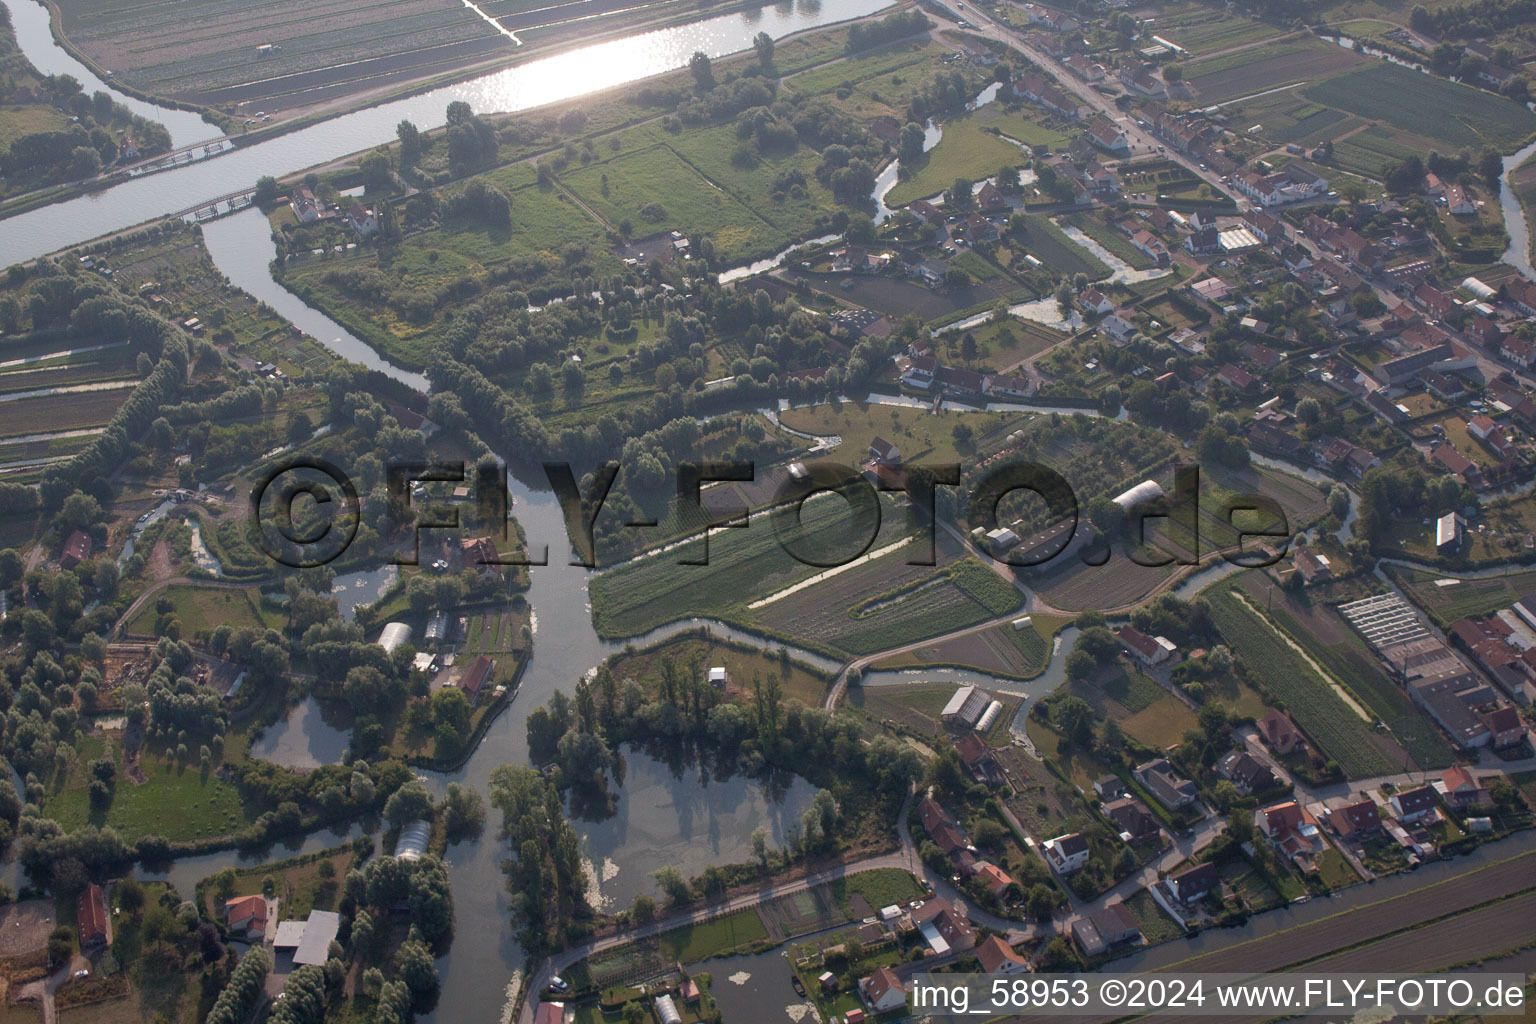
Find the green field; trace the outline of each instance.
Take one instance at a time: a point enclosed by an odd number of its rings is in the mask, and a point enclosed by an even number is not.
[[[74,768],[68,785],[47,800],[47,814],[69,831],[90,824],[113,827],[129,842],[144,836],[160,836],[172,841],[201,839],[233,834],[248,823],[237,787],[215,776],[204,776],[195,765],[183,768],[146,755],[141,764],[149,781],[143,785],[136,785],[119,771],[113,802],[104,813],[89,809],[84,763]]]
[[[1299,603],[1288,595],[1277,595],[1277,600],[1265,603],[1266,613],[1291,638],[1389,727],[1421,768],[1445,768],[1456,761],[1453,750],[1400,687],[1380,668],[1377,660],[1357,634],[1335,613],[1319,606]],[[1248,576],[1243,579],[1256,603],[1260,599],[1256,576]]]
[[[615,226],[629,220],[637,236],[649,235],[665,228],[676,228],[689,235],[708,234],[713,240],[719,257],[730,263],[784,248],[793,236],[739,201],[702,174],[668,145],[658,145],[626,153],[608,161],[594,163],[565,175],[561,180],[586,204]],[[807,172],[814,168],[815,152],[803,149],[798,160],[785,160]],[[713,145],[724,148],[726,159],[735,145],[728,125]],[[641,210],[659,207],[659,216],[646,220]]]
[[[904,177],[887,193],[886,202],[893,207],[902,206],[921,198],[930,197],[950,188],[958,176],[976,180],[992,177],[1005,165],[1016,166],[1025,162],[1029,155],[1018,147],[983,130],[983,124],[976,115],[946,122],[943,126],[943,135],[938,144],[912,167],[903,167]]]
[[[1375,732],[1260,618],[1252,613],[1224,588],[1208,593],[1214,620],[1229,644],[1274,697],[1284,701],[1288,712],[1328,758],[1335,760],[1349,777],[1360,778],[1389,773],[1401,769],[1377,746]]]
[[[1314,101],[1370,119],[1384,121],[1401,130],[1418,134],[1452,148],[1490,146],[1503,152],[1513,151],[1536,130],[1536,114],[1510,100],[1469,87],[1393,65],[1384,63],[1314,84],[1301,91]]]
[[[664,932],[659,936],[661,950],[669,961],[691,963],[728,952],[742,946],[766,940],[768,933],[756,909],[749,908],[701,922],[684,926]]]
[[[1110,269],[1089,251],[1068,238],[1055,223],[1045,216],[1032,214],[1023,216],[1025,226],[1020,246],[1029,254],[1045,263],[1054,273],[1068,277],[1084,272],[1091,280],[1100,280],[1110,275]]]
[[[188,638],[207,632],[224,623],[237,630],[246,627],[265,628],[266,622],[259,610],[254,588],[235,589],[187,584],[176,584],[168,587],[153,599],[146,601],[123,628],[126,633],[144,636],[155,635],[155,625],[160,613],[156,607],[161,600],[168,600],[172,606],[171,614],[181,622],[183,636]]]
[[[1486,616],[1508,607],[1520,598],[1536,590],[1536,569],[1487,578],[1460,580],[1449,586],[1440,586],[1434,581],[1451,577],[1432,572],[1389,566],[1388,571],[1397,579],[1416,604],[1427,612],[1443,629],[1462,618]]]

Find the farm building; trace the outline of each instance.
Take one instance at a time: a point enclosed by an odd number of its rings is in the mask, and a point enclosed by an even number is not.
[[[383,629],[377,642],[388,654],[397,648],[410,641],[412,633],[411,627],[405,623],[397,622],[390,622]]]
[[[1112,501],[1123,510],[1129,511],[1136,506],[1159,498],[1166,497],[1166,493],[1156,481],[1150,479],[1140,483],[1117,496]]]
[[[68,570],[72,569],[90,557],[92,550],[92,538],[82,530],[76,529],[68,537],[63,546],[59,562],[61,569]]]
[[[409,823],[404,826],[396,843],[394,856],[397,860],[408,861],[416,861],[426,853],[431,833],[431,823],[423,818]]]
[[[940,719],[947,724],[961,724],[975,729],[988,708],[991,696],[975,685],[967,685],[957,689],[942,711]]]
[[[109,917],[103,890],[94,883],[87,886],[80,894],[77,901],[77,915],[78,937],[81,949],[86,950],[109,945],[111,941]]]

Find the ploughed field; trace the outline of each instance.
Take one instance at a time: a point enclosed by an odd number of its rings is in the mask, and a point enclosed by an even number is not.
[[[249,4],[216,4],[200,0],[113,0],[61,0],[63,30],[68,41],[120,80],[147,92],[205,105],[245,104],[246,110],[278,110],[454,70],[514,53],[518,45],[460,0],[335,0],[322,6],[290,0]],[[506,29],[531,33],[539,43],[574,33],[589,36],[601,24],[593,20],[634,9],[630,0],[574,0],[568,4],[503,0],[483,6]]]

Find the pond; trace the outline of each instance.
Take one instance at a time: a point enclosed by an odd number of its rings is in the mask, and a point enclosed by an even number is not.
[[[336,727],[325,721],[320,702],[312,695],[292,709],[284,719],[265,728],[261,734],[250,742],[249,757],[265,760],[300,771],[310,771],[323,765],[340,763],[349,743],[350,730]]]
[[[718,958],[686,966],[690,974],[708,972],[711,976],[710,992],[717,1002],[723,1020],[730,1022],[752,1022],[816,1020],[806,998],[797,995],[791,983],[793,973],[785,951],[781,949],[755,955]]]
[[[336,598],[341,615],[349,621],[353,619],[358,608],[375,602],[398,580],[399,568],[394,565],[386,565],[375,569],[339,575],[333,580],[331,595]]]
[[[706,766],[693,759],[674,766],[640,749],[624,747],[626,774],[612,817],[591,822],[573,818],[572,825],[584,836],[583,849],[591,877],[593,905],[610,912],[626,908],[638,894],[659,895],[649,872],[668,865],[677,867],[685,877],[694,877],[710,866],[752,860],[750,833],[760,825],[768,831],[772,847],[780,847],[791,831],[799,828],[801,815],[810,805],[816,789],[802,778],[781,773],[765,779],[736,775],[728,777],[713,776]]]

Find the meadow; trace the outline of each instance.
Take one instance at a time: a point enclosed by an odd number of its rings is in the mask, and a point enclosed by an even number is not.
[[[887,205],[901,206],[921,198],[931,197],[951,187],[957,178],[963,177],[976,181],[995,176],[1002,166],[1025,163],[1028,155],[1017,146],[985,131],[980,117],[973,115],[946,121],[943,126],[943,134],[938,143],[920,159],[902,168],[903,176],[886,196]]]

